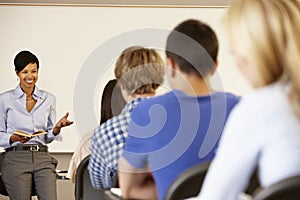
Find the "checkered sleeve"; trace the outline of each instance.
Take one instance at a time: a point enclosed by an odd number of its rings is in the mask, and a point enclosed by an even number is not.
[[[126,105],[121,114],[112,118],[108,120],[104,123],[99,126],[95,131],[92,140],[91,149],[91,154],[89,162],[89,171],[92,184],[94,188],[108,188],[112,186],[112,180],[115,175],[117,171],[118,161],[123,151],[124,144],[127,137],[127,130],[130,119],[130,114],[137,103],[142,100],[138,99]]]
[[[91,154],[89,162],[89,170],[91,182],[94,188],[98,189],[111,187],[112,182],[111,177],[111,167],[106,163],[105,154],[102,149],[105,149],[103,145],[104,136],[105,136],[106,129],[103,128],[106,126],[99,126],[94,132],[94,134],[92,140],[91,149]]]
[[[126,130],[128,126],[129,120],[128,114],[124,115],[120,115],[111,119],[104,123],[98,128],[94,132],[91,147],[91,155],[89,163],[89,171],[92,184],[94,188],[108,188],[112,186],[112,177],[116,174],[118,161],[123,150],[124,143],[127,136]]]

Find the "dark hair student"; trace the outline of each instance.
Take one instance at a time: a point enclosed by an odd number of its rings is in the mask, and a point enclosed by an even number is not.
[[[121,91],[116,79],[111,79],[106,85],[103,91],[102,97],[101,100],[101,109],[100,114],[101,112],[100,124],[104,123],[105,122],[112,117],[120,114],[122,110],[126,103],[122,96]]]

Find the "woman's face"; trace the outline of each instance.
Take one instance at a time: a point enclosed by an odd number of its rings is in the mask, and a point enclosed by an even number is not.
[[[18,77],[19,77],[20,81],[20,85],[22,89],[33,89],[38,79],[38,71],[37,64],[35,63],[29,63],[22,71],[18,72],[16,72]]]

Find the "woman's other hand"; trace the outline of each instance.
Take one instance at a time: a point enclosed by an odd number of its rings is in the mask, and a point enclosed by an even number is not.
[[[73,122],[73,121],[68,120],[69,113],[67,112],[56,124],[53,130],[53,134],[56,135],[60,133],[60,129],[64,127],[69,126],[74,123]]]

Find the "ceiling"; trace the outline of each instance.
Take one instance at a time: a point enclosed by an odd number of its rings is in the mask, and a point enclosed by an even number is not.
[[[41,6],[45,5],[58,6],[143,6],[141,7],[147,6],[152,7],[150,6],[169,7],[224,7],[229,5],[230,0],[0,0],[0,5],[36,5]]]

